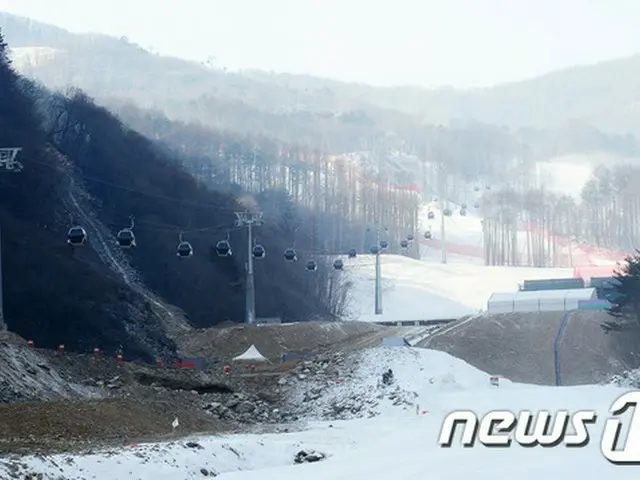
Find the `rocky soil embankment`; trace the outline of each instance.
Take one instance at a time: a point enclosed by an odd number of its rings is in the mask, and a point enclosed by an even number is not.
[[[416,392],[401,388],[395,382],[390,385],[383,385],[381,381],[382,374],[386,369],[383,362],[377,366],[371,364],[371,357],[378,348],[350,353],[335,353],[302,362],[286,376],[281,377],[279,381],[289,400],[289,409],[282,417],[289,422],[302,419],[317,420],[341,420],[370,417],[378,415],[384,411],[399,409],[407,410],[415,408]]]
[[[64,378],[46,356],[41,354],[37,351],[26,347],[26,341],[15,335],[8,332],[0,332],[0,403],[9,403],[40,400],[56,400],[81,397],[88,398],[100,395],[94,389],[71,382]]]
[[[188,434],[247,431],[269,431],[298,428],[308,419],[328,420],[371,416],[388,407],[411,408],[415,393],[397,387],[378,385],[386,359],[370,359],[367,353],[381,349],[356,349],[363,346],[378,346],[384,337],[397,333],[395,328],[354,323],[350,324],[303,324],[286,326],[218,329],[218,342],[231,340],[221,352],[226,356],[243,352],[252,343],[274,360],[260,364],[255,372],[235,364],[231,377],[225,376],[220,362],[207,371],[145,365],[127,362],[118,363],[111,357],[64,353],[27,347],[23,338],[0,332],[0,414],[4,420],[0,425],[0,453],[65,451],[149,440],[162,440]],[[282,352],[316,353],[322,347],[326,352],[314,360],[279,362]],[[171,423],[177,418],[180,425],[174,430]],[[261,343],[261,333],[270,343]]]
[[[108,444],[117,444],[169,438],[176,435],[206,432],[237,431],[259,423],[270,424],[280,423],[283,400],[278,394],[275,376],[257,377],[234,375],[226,377],[220,368],[207,372],[169,367],[158,367],[125,362],[116,364],[116,359],[27,348],[25,340],[3,333],[0,342],[0,410],[0,453],[68,450],[83,449]],[[174,431],[171,424],[177,417],[180,426]]]

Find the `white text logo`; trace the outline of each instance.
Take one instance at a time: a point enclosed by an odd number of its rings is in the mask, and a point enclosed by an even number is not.
[[[458,425],[462,427],[461,442],[464,447],[474,447],[476,440],[488,447],[510,447],[513,441],[524,447],[556,447],[562,444],[567,447],[585,447],[590,441],[588,426],[597,422],[597,412],[590,410],[578,411],[572,414],[568,411],[559,411],[553,414],[547,411],[534,412],[524,411],[517,413],[506,410],[498,410],[490,412],[480,419],[472,410],[451,412],[445,419],[442,425],[438,442],[443,447],[452,447]],[[637,414],[637,406],[640,402],[640,390],[621,395],[610,407],[610,413],[615,416],[607,420],[602,433],[601,444],[602,455],[613,464],[640,464],[640,414]],[[630,420],[624,421],[617,417],[624,414],[630,407],[634,407]],[[619,444],[624,424],[628,429],[623,447]]]

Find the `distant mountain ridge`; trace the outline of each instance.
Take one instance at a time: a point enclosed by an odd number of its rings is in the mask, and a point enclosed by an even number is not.
[[[34,66],[33,74],[47,84],[63,85],[73,80],[103,88],[106,81],[115,89],[143,91],[150,87],[149,96],[162,87],[136,83],[139,70],[144,69],[150,74],[162,75],[167,90],[173,91],[181,85],[192,99],[205,94],[223,96],[228,99],[253,104],[258,98],[264,110],[273,111],[285,104],[311,105],[321,110],[357,109],[364,106],[393,110],[436,124],[459,120],[470,120],[515,128],[526,126],[540,128],[557,127],[571,121],[580,121],[609,133],[640,134],[640,85],[636,80],[640,71],[640,55],[604,62],[594,65],[573,67],[529,80],[487,88],[465,91],[444,88],[433,90],[411,87],[382,88],[299,75],[274,74],[252,70],[233,74],[205,67],[194,62],[155,55],[123,39],[91,34],[77,35],[56,27],[0,12],[0,21],[7,41],[13,48],[43,46],[66,50],[72,53],[74,75],[54,74],[41,66]],[[85,78],[97,52],[110,55],[114,63],[113,68],[131,68],[132,86],[107,79]],[[89,85],[80,84],[93,95]],[[110,66],[104,65],[101,69],[109,72]],[[25,65],[19,69],[25,73]]]

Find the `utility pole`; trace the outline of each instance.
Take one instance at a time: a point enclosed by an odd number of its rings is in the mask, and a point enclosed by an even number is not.
[[[22,171],[23,167],[22,163],[14,159],[22,149],[17,147],[13,148],[0,148],[0,168],[3,168],[8,171],[17,173]],[[6,330],[7,328],[4,313],[3,295],[2,258],[2,240],[1,227],[0,230],[0,330]]]
[[[441,214],[441,255],[442,253],[441,259],[441,263],[446,264],[447,262],[446,236],[445,227],[445,217],[444,213],[445,209],[445,203],[441,198],[440,206]]]
[[[245,266],[246,274],[246,293],[245,322],[248,324],[255,324],[255,290],[253,266],[253,247],[252,230],[253,226],[259,226],[263,224],[262,219],[262,212],[254,212],[246,211],[244,212],[234,212],[237,218],[236,223],[237,226],[246,226],[248,234],[247,247],[247,262]]]
[[[441,252],[442,256],[441,259],[441,263],[446,264],[447,262],[446,232],[445,229],[445,202],[446,190],[447,184],[445,174],[441,165],[439,168],[439,180],[440,190],[439,194],[440,202],[441,224]]]
[[[381,193],[383,174],[383,164],[382,155],[377,147],[375,139],[372,139],[372,144],[371,153],[375,158],[377,169],[377,198],[375,199],[376,221],[376,243],[372,251],[375,255],[375,279],[374,302],[374,315],[381,315],[383,314],[382,305],[381,282],[381,267],[380,256],[381,252],[380,239],[380,221],[382,216],[381,199]],[[386,149],[381,149],[383,154]]]
[[[376,244],[371,247],[371,252],[375,257],[375,279],[374,302],[374,315],[382,315],[383,311],[382,306],[381,272],[381,254],[383,249],[381,246],[381,227],[377,223],[375,227],[376,231],[375,237],[376,239]],[[370,231],[369,227],[366,231]]]
[[[381,280],[381,265],[380,256],[381,252],[380,243],[380,227],[376,225],[376,244],[375,267],[375,315],[382,315],[383,312],[382,307]]]

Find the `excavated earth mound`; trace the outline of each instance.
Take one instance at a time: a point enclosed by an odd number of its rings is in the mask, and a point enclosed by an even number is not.
[[[247,326],[244,325],[226,328],[212,328],[187,332],[178,336],[176,339],[181,355],[228,361],[246,351],[249,346],[254,345],[262,355],[274,362],[280,361],[282,355],[287,353],[316,354],[339,350],[350,350],[378,346],[384,337],[408,335],[415,327],[388,327],[370,323],[351,321],[349,322],[310,322],[286,324]]]
[[[464,360],[481,370],[519,382],[547,385],[555,385],[554,343],[565,312],[533,312],[481,316],[457,322],[442,329],[430,337],[420,342],[416,346],[444,351]],[[619,335],[605,333],[601,327],[602,322],[609,316],[604,312],[596,311],[571,312],[565,332],[559,345],[559,358],[563,385],[574,385],[598,383],[630,367],[633,361],[621,344]]]

